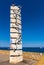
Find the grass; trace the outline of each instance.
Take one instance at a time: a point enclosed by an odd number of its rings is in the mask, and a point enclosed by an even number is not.
[[[0,50],[0,53],[3,54],[9,54],[9,51],[7,50],[8,51],[4,50]]]
[[[32,52],[23,52],[23,57],[28,59],[39,60],[40,60],[41,56],[40,53]],[[9,51],[4,50],[0,50],[0,53],[5,54],[9,54]]]
[[[34,64],[37,65],[44,65],[44,55],[42,55],[42,56],[38,62]]]
[[[34,60],[38,60],[36,61],[40,60],[41,56],[40,53],[32,52],[23,52],[23,57],[26,58],[33,59]]]
[[[28,59],[32,59],[38,61],[34,64],[37,65],[44,65],[44,54],[40,55],[42,54],[35,52],[23,52],[23,57]],[[10,54],[9,51],[4,50],[0,50],[0,54]]]

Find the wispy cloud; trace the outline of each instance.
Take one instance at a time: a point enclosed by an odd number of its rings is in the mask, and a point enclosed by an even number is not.
[[[9,47],[10,45],[10,43],[8,42],[2,42],[4,41],[0,42],[0,47]]]
[[[24,44],[23,42],[23,47],[44,47],[44,42],[25,42]]]

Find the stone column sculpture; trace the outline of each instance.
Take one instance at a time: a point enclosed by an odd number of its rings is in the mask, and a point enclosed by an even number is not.
[[[13,5],[10,7],[10,58],[9,62],[12,63],[16,64],[17,63],[23,61],[22,50],[22,28],[21,24],[22,26],[21,21],[21,8],[17,6]]]

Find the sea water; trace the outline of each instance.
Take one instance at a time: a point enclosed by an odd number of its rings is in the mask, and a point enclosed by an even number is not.
[[[22,51],[23,50],[25,52],[37,52],[44,53],[44,48],[36,47],[23,47]],[[8,47],[0,47],[0,50],[10,50],[10,48]]]

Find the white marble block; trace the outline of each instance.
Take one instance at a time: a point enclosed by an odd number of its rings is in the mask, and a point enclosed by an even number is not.
[[[22,55],[22,50],[14,50],[16,51],[11,50],[10,53],[10,55]]]
[[[15,64],[19,62],[23,61],[23,56],[18,56],[20,57],[10,57],[10,61],[8,62]]]

